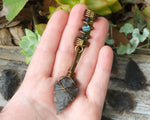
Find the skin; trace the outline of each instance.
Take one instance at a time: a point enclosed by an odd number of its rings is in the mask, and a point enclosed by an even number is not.
[[[73,43],[76,37],[80,35],[79,30],[83,24],[82,22],[84,10],[88,7],[82,4],[77,4],[79,5],[74,6],[69,17],[68,13],[62,10],[55,12],[49,21],[41,39],[38,45],[32,60],[28,68],[26,75],[22,84],[16,93],[8,103],[1,113],[0,116],[0,120],[100,120],[102,112],[104,102],[107,89],[108,82],[110,75],[111,68],[113,55],[112,49],[109,47],[104,45],[108,29],[108,23],[106,19],[102,18],[98,18],[94,25],[94,30],[91,31],[89,42],[90,42],[90,46],[84,50],[84,51],[75,70],[76,76],[75,76],[78,81],[79,85],[79,94],[77,97],[64,111],[57,115],[54,103],[54,85],[56,81],[58,81],[61,76],[65,76],[69,67],[71,66],[73,60],[74,54],[74,47]]]

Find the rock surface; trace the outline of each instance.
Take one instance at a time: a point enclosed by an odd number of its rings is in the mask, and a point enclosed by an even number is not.
[[[0,45],[2,45],[6,46],[6,45],[10,46],[14,45],[12,44],[12,40],[11,35],[8,30],[4,28],[5,29],[1,29],[0,32]]]
[[[18,43],[21,39],[24,35],[25,36],[24,32],[22,28],[22,26],[17,26],[9,28],[9,30],[12,36],[13,36],[13,40],[16,46],[17,44],[18,46]]]

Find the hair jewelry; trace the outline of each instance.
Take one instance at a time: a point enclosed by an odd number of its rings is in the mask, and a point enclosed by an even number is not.
[[[94,22],[97,18],[97,14],[94,12],[88,9],[86,9],[84,15],[85,19],[83,21],[83,25],[81,29],[80,28],[81,36],[79,37],[77,37],[74,44],[75,44],[75,54],[73,62],[71,66],[68,70],[68,71],[67,75],[61,78],[60,79],[60,80],[56,82],[55,87],[54,96],[54,100],[57,113],[59,113],[63,110],[75,99],[78,94],[79,91],[78,84],[75,78],[74,71],[76,67],[78,60],[83,51],[85,47],[89,46],[89,44],[88,40],[90,37],[90,33],[93,28],[93,24]]]

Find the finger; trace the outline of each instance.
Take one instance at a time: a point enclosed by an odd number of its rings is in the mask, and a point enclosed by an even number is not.
[[[86,94],[90,101],[91,101],[97,105],[102,109],[103,107],[104,102],[107,89],[107,87],[110,75],[112,63],[113,55],[113,53],[111,48],[107,46],[106,46],[102,48],[100,52],[98,60],[94,74],[87,88],[86,93]]]
[[[76,70],[76,74],[77,78],[80,82],[80,88],[82,89],[86,89],[87,86],[92,76],[95,69],[95,68],[97,61],[99,52],[102,46],[104,45],[106,37],[108,30],[108,21],[104,18],[100,17],[102,18],[98,18],[98,20],[94,23],[93,28],[94,26],[94,30],[91,31],[91,39],[89,39],[90,45],[88,48],[86,48],[80,59]],[[80,91],[84,92],[84,90],[82,90]]]
[[[79,34],[79,27],[80,29],[83,23],[82,22],[82,21],[85,9],[87,9],[87,7],[83,4],[79,4],[75,6],[74,6],[71,11],[68,21],[68,22],[64,31],[62,38],[57,54],[55,63],[53,73],[53,75],[55,78],[56,81],[59,77],[64,76],[65,76],[67,72],[73,61],[74,51],[75,51],[74,48],[74,43],[75,39]]]
[[[61,38],[63,31],[67,22],[68,17],[68,13],[66,11],[60,10],[56,12],[52,15],[52,16],[48,23],[46,28],[38,45],[36,50],[29,67],[27,74],[27,76],[29,76],[33,78],[39,76],[43,76],[47,77],[51,74],[55,58],[55,55],[59,45],[59,42]]]

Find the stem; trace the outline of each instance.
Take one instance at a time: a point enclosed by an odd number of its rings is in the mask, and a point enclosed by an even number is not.
[[[150,51],[150,49],[146,48],[137,48],[139,47],[135,48],[141,50],[146,50]]]
[[[148,49],[150,42],[150,38],[148,38],[148,42],[147,47]]]
[[[119,47],[112,47],[112,49],[117,49]]]
[[[112,25],[114,24],[110,25],[110,38],[113,39],[113,27],[116,27],[116,25]],[[113,47],[115,47],[115,44],[113,44]]]
[[[112,30],[112,26],[110,31],[111,33],[111,38],[113,38]]]
[[[149,43],[145,44],[141,46],[137,47],[138,48],[142,48],[148,46],[147,49],[149,47]]]
[[[33,16],[32,19],[33,17],[33,22],[34,26],[38,24],[39,22],[36,14],[35,5],[32,5],[31,8]]]

